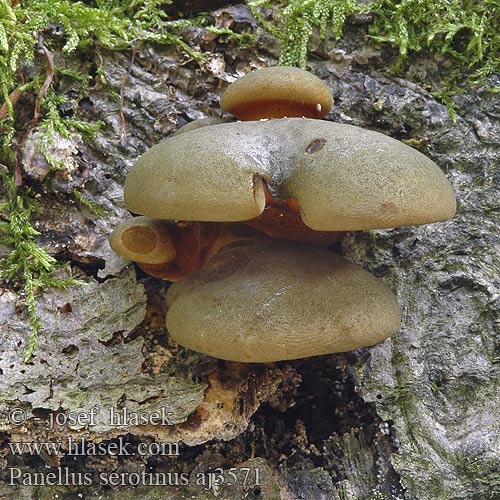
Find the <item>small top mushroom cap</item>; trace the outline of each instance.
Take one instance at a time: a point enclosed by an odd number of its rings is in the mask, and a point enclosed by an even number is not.
[[[155,265],[156,264],[162,264],[169,260],[173,260],[176,255],[176,250],[174,245],[169,236],[168,226],[168,222],[147,218],[149,217],[139,216],[125,221],[116,227],[110,236],[109,240],[111,248],[119,255],[135,262]]]
[[[348,125],[309,119],[292,118],[253,122],[241,122],[209,126],[183,133],[157,144],[140,158],[127,176],[124,189],[126,206],[133,212],[155,218],[164,219],[217,222],[244,221],[257,217],[265,208],[264,178],[276,200],[293,198],[300,207],[302,219],[310,228],[320,231],[342,231],[384,228],[430,223],[449,219],[455,214],[456,203],[452,188],[442,171],[423,154],[396,140],[379,133]]]
[[[167,328],[174,339],[183,346],[223,359],[244,362],[270,362],[347,351],[364,346],[373,345],[396,333],[400,322],[399,306],[394,295],[381,281],[359,267],[325,249],[268,239],[235,244],[223,248],[208,263],[207,267],[179,280],[170,287],[167,293]]]
[[[268,67],[249,73],[228,86],[221,98],[220,105],[222,110],[230,113],[242,120],[253,120],[261,118],[306,117],[313,118],[320,118],[328,114],[333,106],[333,99],[330,89],[315,75],[296,67]],[[264,112],[256,111],[256,108],[262,108]]]

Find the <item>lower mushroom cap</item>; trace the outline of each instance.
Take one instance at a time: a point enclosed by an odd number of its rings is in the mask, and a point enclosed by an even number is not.
[[[359,267],[327,250],[271,240],[256,240],[233,244],[224,248],[210,260],[206,268],[182,279],[172,285],[167,294],[167,328],[174,339],[183,346],[222,359],[244,362],[272,362],[346,351],[375,344],[394,334],[400,323],[399,307],[395,296],[382,282]]]

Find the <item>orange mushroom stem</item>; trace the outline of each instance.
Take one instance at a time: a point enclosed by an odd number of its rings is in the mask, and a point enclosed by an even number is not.
[[[165,226],[168,226],[169,237],[176,251],[174,258],[159,264],[155,263],[138,263],[139,267],[151,276],[174,281],[196,270],[201,268],[208,259],[207,253],[210,253],[210,248],[219,235],[220,230],[215,223],[199,223],[193,222],[177,223],[170,223],[164,222]]]
[[[253,219],[244,222],[244,224],[260,231],[273,238],[304,242],[314,245],[321,246],[330,246],[342,238],[344,232],[328,231],[316,231],[305,225],[302,219],[300,206],[294,198],[287,198],[281,201],[277,201],[270,193],[267,184],[263,181],[263,185],[266,198],[266,205],[264,210],[261,215]]]
[[[116,253],[137,263],[139,267],[151,276],[173,281],[204,267],[210,258],[221,248],[235,241],[263,235],[262,233],[249,227],[230,223],[224,224],[205,222],[178,222],[162,221],[140,216],[132,218],[116,227],[110,237],[110,245]]]
[[[266,199],[266,207],[260,216],[242,223],[184,222],[163,221],[142,216],[134,217],[116,227],[110,238],[110,245],[116,253],[137,263],[139,267],[149,275],[171,281],[175,281],[184,276],[204,267],[210,259],[214,255],[223,247],[235,241],[264,236],[295,241],[306,241],[313,245],[328,246],[339,240],[343,232],[315,231],[306,226],[300,217],[300,205],[291,197],[280,202],[276,201],[268,190],[267,184],[263,182]]]

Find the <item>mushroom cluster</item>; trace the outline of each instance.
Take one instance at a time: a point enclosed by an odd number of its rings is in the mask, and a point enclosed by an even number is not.
[[[180,345],[223,359],[246,362],[270,362],[344,351],[375,344],[395,333],[401,321],[397,299],[379,279],[327,249],[346,231],[387,228],[443,221],[455,215],[456,203],[452,188],[442,171],[423,154],[383,134],[353,126],[320,120],[332,109],[333,99],[328,87],[315,76],[297,68],[274,67],[255,71],[232,83],[221,97],[221,109],[244,121],[226,123],[221,120],[206,119],[186,125],[172,137],[152,147],[137,162],[127,176],[124,189],[126,207],[137,216],[116,227],[109,240],[116,253],[136,262],[148,274],[175,282],[167,292],[167,329]]]

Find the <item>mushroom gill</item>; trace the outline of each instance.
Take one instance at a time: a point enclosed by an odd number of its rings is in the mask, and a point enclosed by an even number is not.
[[[221,97],[220,105],[222,110],[231,113],[240,120],[255,120],[272,118],[295,117],[320,118],[326,116],[331,110],[333,106],[333,99],[330,89],[318,77],[304,70],[294,67],[268,67],[249,73],[230,84]]]

